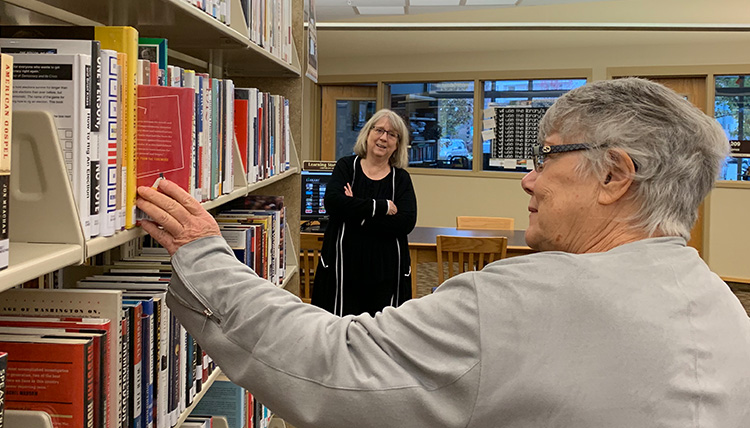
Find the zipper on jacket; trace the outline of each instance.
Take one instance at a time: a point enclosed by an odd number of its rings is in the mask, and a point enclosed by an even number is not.
[[[175,293],[170,288],[169,293],[185,307],[195,312],[204,316],[204,322],[201,330],[202,332],[205,327],[206,322],[213,317],[214,321],[219,325],[221,325],[221,319],[215,316],[213,312],[202,302],[201,303],[204,306],[202,310],[194,307],[179,295]],[[200,299],[191,292],[192,295],[200,302]],[[186,286],[186,290],[190,289]]]

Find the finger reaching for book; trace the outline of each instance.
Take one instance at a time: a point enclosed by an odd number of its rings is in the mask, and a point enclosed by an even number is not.
[[[214,219],[200,204],[185,191],[177,185],[165,179],[158,182],[158,189],[142,186],[138,188],[137,207],[146,213],[153,221],[141,220],[142,228],[167,249],[170,254],[174,254],[181,246],[203,237],[221,235],[218,226]]]

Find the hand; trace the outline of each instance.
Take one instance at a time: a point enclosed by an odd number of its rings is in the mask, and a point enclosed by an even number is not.
[[[388,204],[388,208],[387,215],[393,215],[397,214],[397,208],[394,202],[390,200],[387,200]]]
[[[161,244],[172,255],[183,245],[203,237],[221,235],[218,225],[213,217],[200,204],[185,191],[177,185],[167,180],[161,180],[158,185],[158,190],[145,186],[137,187],[138,197],[136,201],[137,207],[147,214],[153,221],[141,220],[141,227]]]
[[[353,191],[351,186],[348,182],[345,186],[344,191],[345,191],[345,195],[349,197],[353,197]]]

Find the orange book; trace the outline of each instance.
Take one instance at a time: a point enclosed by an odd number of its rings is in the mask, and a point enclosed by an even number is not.
[[[39,410],[47,412],[52,418],[54,428],[94,428],[93,370],[94,358],[94,349],[91,339],[46,338],[42,336],[2,334],[0,338],[0,349],[8,353],[8,360],[5,401],[6,409],[25,410]]]

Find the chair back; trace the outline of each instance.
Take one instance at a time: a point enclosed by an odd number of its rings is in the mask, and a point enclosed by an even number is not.
[[[444,274],[444,262],[448,264],[448,278],[460,273],[473,270],[481,270],[486,264],[506,257],[507,243],[507,237],[466,237],[437,235],[437,256],[438,284],[442,284],[446,278]]]
[[[514,218],[498,217],[463,216],[457,216],[456,219],[457,230],[514,230]]]
[[[300,268],[301,278],[300,297],[303,302],[310,303],[312,295],[312,286],[315,275],[315,271],[319,261],[323,240],[323,235],[315,234],[306,234],[304,233],[300,235]]]

